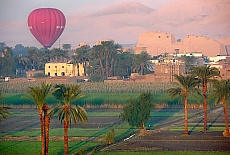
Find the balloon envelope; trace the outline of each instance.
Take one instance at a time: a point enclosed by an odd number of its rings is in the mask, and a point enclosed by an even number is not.
[[[59,37],[62,33],[65,27],[66,21],[64,14],[59,10],[54,8],[38,8],[40,9],[36,9],[31,12],[28,17],[28,26],[31,32],[36,39],[46,48],[51,47]]]

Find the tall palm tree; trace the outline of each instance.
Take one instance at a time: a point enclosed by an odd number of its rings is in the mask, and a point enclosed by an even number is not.
[[[226,129],[224,133],[223,132],[224,136],[230,137],[230,133],[228,123],[227,105],[228,100],[230,97],[230,80],[228,79],[229,80],[224,80],[218,81],[216,80],[212,82],[213,91],[210,95],[209,97],[213,99],[214,99],[214,103],[216,103],[220,101],[223,103],[224,114],[225,124]]]
[[[179,95],[179,99],[182,99],[184,103],[184,128],[185,126],[184,133],[186,135],[188,135],[188,100],[189,94],[194,93],[192,92],[199,93],[199,89],[195,87],[199,84],[199,81],[193,76],[187,75],[189,76],[178,75],[174,75],[176,81],[178,81],[179,82],[175,83],[177,87],[176,88],[172,88],[168,89],[168,91],[170,94],[172,99],[173,99],[178,95]]]
[[[220,73],[218,69],[214,67],[206,66],[199,66],[191,68],[191,70],[190,74],[192,74],[197,77],[200,81],[202,86],[203,96],[203,101],[204,117],[204,122],[203,131],[205,132],[207,129],[207,94],[208,82],[213,79],[213,78],[217,76],[220,77]]]
[[[72,59],[73,57],[75,63],[77,64],[78,63],[82,63],[83,65],[84,70],[84,74],[86,77],[87,70],[86,72],[87,65],[87,61],[89,61],[89,56],[90,46],[88,45],[84,45],[80,47],[75,50],[75,55],[72,56]]]
[[[55,98],[59,99],[63,104],[58,106],[58,115],[59,119],[61,122],[64,121],[64,153],[67,154],[68,154],[68,128],[72,121],[76,124],[79,120],[83,125],[87,120],[87,115],[86,111],[83,107],[79,106],[71,105],[72,102],[75,101],[83,96],[81,88],[79,85],[71,84],[70,85],[66,84],[59,84],[61,85],[56,85],[55,88],[59,88],[53,94]]]
[[[52,86],[52,84],[47,84],[49,83],[42,82],[40,86],[30,86],[28,90],[29,95],[23,96],[29,99],[34,102],[37,106],[38,111],[40,118],[41,137],[42,145],[42,153],[43,155],[48,153],[48,148],[46,144],[45,145],[44,132],[44,128],[43,111],[44,105],[47,98],[47,97],[52,96],[52,93],[58,88],[53,89]],[[48,136],[47,134],[46,137]],[[48,126],[47,124],[46,126]],[[46,128],[45,130],[47,130]],[[44,148],[46,147],[46,149]]]
[[[26,51],[26,56],[28,59],[29,65],[30,63],[30,67],[31,71],[33,69],[35,69],[36,62],[36,58],[37,50],[36,48],[29,48],[27,52]]]
[[[100,45],[94,45],[91,50],[89,54],[90,62],[98,61],[99,62],[100,70],[100,74],[103,75],[105,74],[105,68],[103,63],[104,55],[103,50],[103,46],[99,44]]]
[[[133,60],[133,66],[132,64],[133,71],[139,72],[142,76],[144,73],[144,69],[148,67],[149,63],[149,61],[147,61],[151,58],[150,57],[147,52],[142,52],[139,54],[134,55]]]

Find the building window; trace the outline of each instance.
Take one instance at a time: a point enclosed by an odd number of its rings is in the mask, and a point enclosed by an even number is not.
[[[55,76],[57,76],[57,73],[55,73]]]
[[[64,66],[61,67],[64,68]]]
[[[47,67],[50,68],[50,66]]]
[[[54,67],[57,68],[57,66]]]
[[[64,76],[65,76],[65,72],[62,72],[61,75]]]
[[[161,38],[161,36],[158,36],[158,38]]]
[[[49,71],[47,75],[50,76],[50,72]]]
[[[166,37],[169,38],[169,36]]]

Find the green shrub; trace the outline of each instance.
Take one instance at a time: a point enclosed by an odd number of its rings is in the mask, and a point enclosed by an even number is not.
[[[114,129],[111,129],[111,131],[109,131],[106,133],[105,140],[107,145],[113,144],[115,140],[114,141],[115,137]]]

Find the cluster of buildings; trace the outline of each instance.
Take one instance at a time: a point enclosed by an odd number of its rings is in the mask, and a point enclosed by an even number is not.
[[[207,38],[203,36],[187,35],[183,40],[179,39],[176,40],[173,34],[164,33],[160,32],[147,32],[140,35],[137,43],[135,47],[129,47],[129,49],[132,48],[135,52],[137,54],[143,51],[145,51],[154,58],[155,55],[155,59],[151,60],[154,67],[154,74],[143,75],[133,74],[131,75],[130,79],[109,78],[104,82],[114,82],[114,80],[121,82],[128,81],[151,82],[174,82],[174,74],[188,74],[188,64],[185,64],[182,58],[183,56],[192,57],[194,61],[193,60],[192,66],[209,65],[218,68],[223,79],[230,79],[230,57],[228,52],[230,48],[230,38],[226,38],[218,39]],[[50,77],[82,77],[85,75],[84,72],[83,65],[79,63],[80,64],[75,65],[70,63],[47,63],[45,66],[45,74]]]
[[[230,57],[229,53],[230,49],[230,38],[221,38],[217,39],[209,38],[202,36],[188,35],[183,39],[178,39],[176,40],[173,34],[164,33],[160,32],[145,32],[140,35],[138,39],[137,45],[133,48],[136,54],[146,51],[149,55],[158,57],[154,60],[151,60],[154,65],[154,74],[145,76],[142,76],[134,74],[131,78],[135,81],[160,82],[173,82],[174,80],[173,74],[188,74],[188,66],[182,58],[184,56],[193,57],[194,61],[190,67],[195,66],[210,65],[210,66],[218,68],[223,79],[230,79]]]

